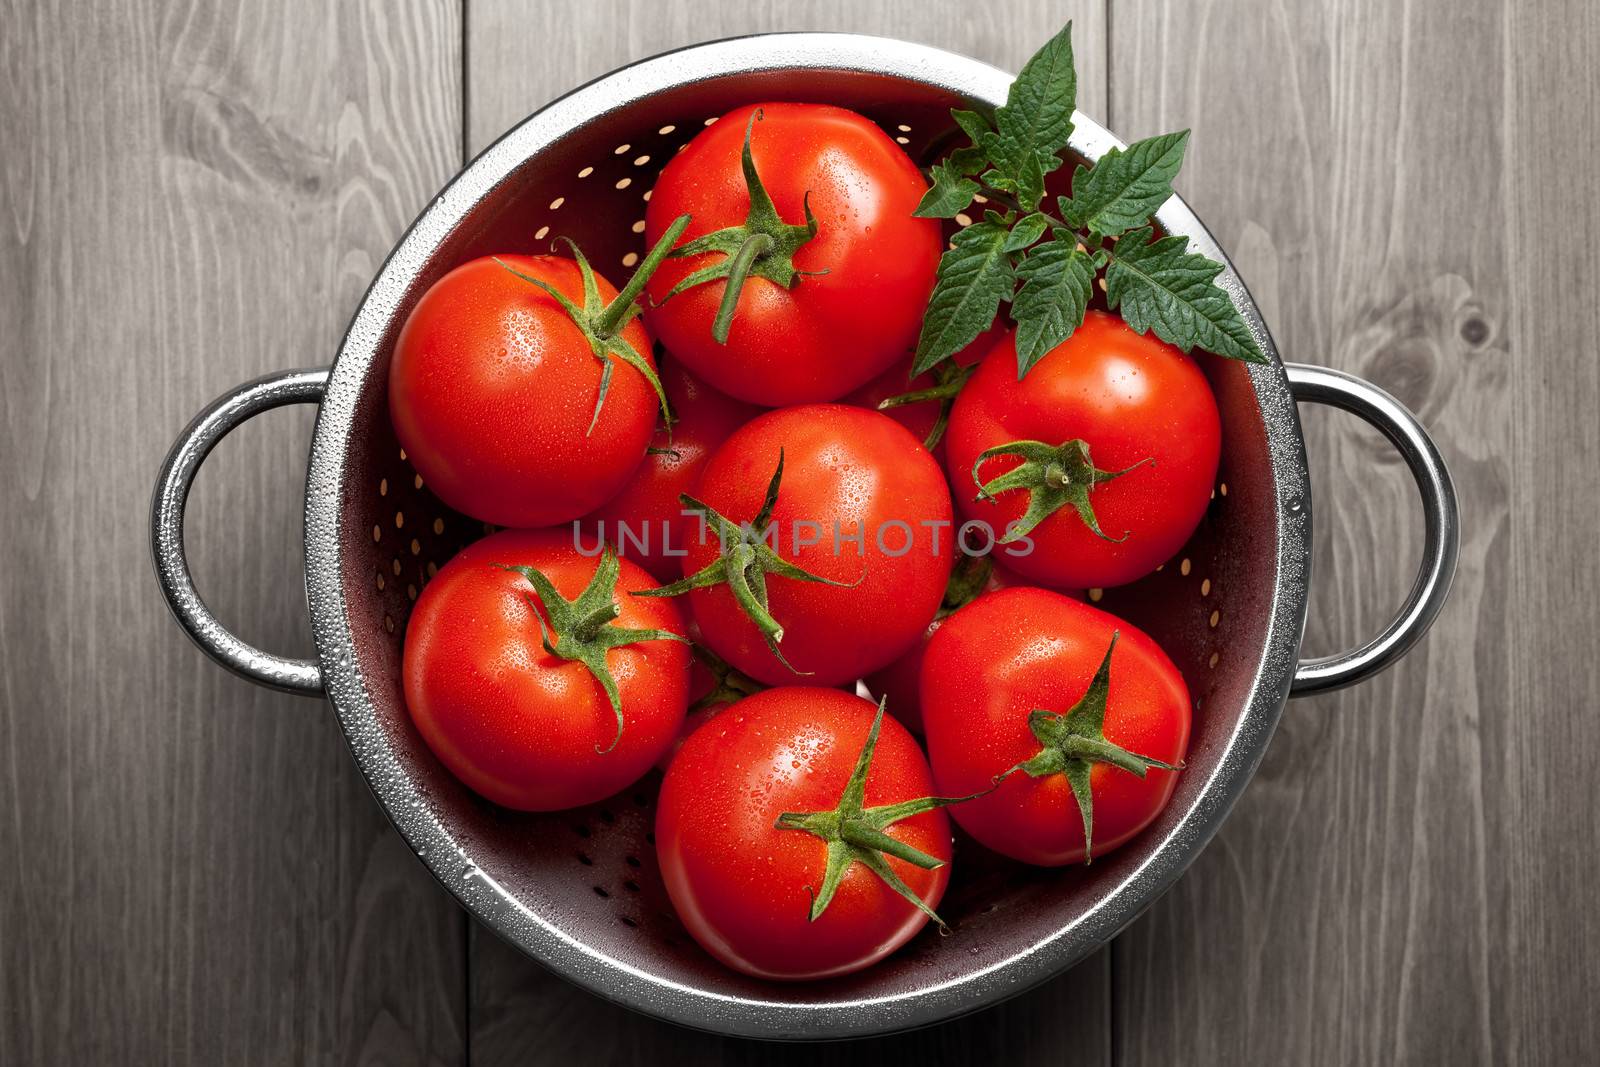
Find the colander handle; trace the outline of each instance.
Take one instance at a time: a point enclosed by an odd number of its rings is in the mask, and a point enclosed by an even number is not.
[[[260,412],[295,403],[321,403],[328,376],[326,368],[271,374],[240,386],[203,409],[180,436],[161,467],[152,504],[151,525],[152,548],[157,578],[171,611],[188,636],[217,663],[248,680],[279,690],[311,696],[323,695],[322,672],[317,661],[282,657],[255,648],[226,629],[202,602],[194,586],[184,549],[184,523],[186,503],[196,472],[217,443],[232,430]]]
[[[1342,689],[1381,672],[1402,657],[1429,628],[1445,602],[1456,569],[1460,519],[1456,492],[1443,458],[1423,426],[1408,409],[1387,392],[1359,378],[1327,368],[1291,363],[1283,365],[1295,400],[1326,404],[1358,416],[1381,431],[1400,453],[1416,481],[1424,511],[1424,549],[1421,569],[1400,612],[1377,637],[1350,651],[1333,656],[1299,661],[1291,686],[1291,697]]]

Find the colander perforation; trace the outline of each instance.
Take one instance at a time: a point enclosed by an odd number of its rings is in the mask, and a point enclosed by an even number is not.
[[[1089,598],[1152,632],[1182,670],[1199,708],[1190,759],[1172,806],[1151,831],[1085,870],[1045,871],[1009,864],[959,836],[949,893],[940,910],[955,932],[945,938],[930,929],[884,963],[859,975],[807,985],[774,986],[727,972],[684,935],[661,886],[652,831],[657,775],[590,809],[541,815],[506,812],[472,795],[449,775],[419,740],[404,707],[399,668],[405,623],[416,597],[455,551],[484,534],[485,526],[443,506],[404,458],[386,414],[387,360],[406,309],[439,275],[476,254],[549,251],[560,236],[578,241],[596,268],[618,283],[643,249],[644,206],[661,167],[714,115],[762,99],[823,100],[866,113],[921,163],[951,144],[951,106],[991,106],[1004,97],[1007,77],[977,62],[904,42],[811,34],[717,43],[638,64],[553,104],[485,153],[424,215],[368,294],[334,369],[317,434],[307,506],[308,588],[329,690],[357,759],[392,818],[440,879],[494,931],[588,988],[641,1009],[694,1026],[768,1037],[835,1037],[897,1029],[950,1016],[1021,990],[1089,953],[1152,899],[1187,863],[1246,780],[1277,717],[1298,641],[1305,597],[1284,599],[1278,580],[1286,546],[1302,551],[1280,522],[1283,489],[1305,496],[1298,428],[1280,371],[1203,359],[1224,416],[1224,469],[1205,521],[1180,556],[1134,587],[1090,591]],[[1160,215],[1168,229],[1190,234],[1218,259],[1221,253],[1180,202]],[[1115,142],[1085,119],[1073,147],[1094,154]]]

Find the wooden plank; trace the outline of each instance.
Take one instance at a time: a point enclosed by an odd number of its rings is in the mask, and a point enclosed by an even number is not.
[[[1008,4],[1003,16],[961,3],[906,0],[869,4],[824,0],[712,5],[688,0],[610,0],[582,5],[547,5],[515,0],[472,0],[468,7],[468,143],[475,152],[546,101],[619,65],[668,49],[715,38],[765,31],[823,29],[872,33],[933,43],[1015,70],[1067,18],[1074,18],[1080,76],[1080,107],[1092,115],[1105,113],[1105,11],[1093,0],[1062,3],[1034,0]],[[474,1063],[770,1063],[870,1063],[913,1056],[929,1065],[977,1062],[1057,1063],[1069,1050],[1075,1063],[1107,1062],[1110,1048],[1109,953],[1101,953],[1066,977],[991,1012],[903,1038],[820,1048],[782,1047],[716,1038],[656,1023],[597,1000],[549,974],[476,927],[472,936],[471,1044]]]
[[[1064,976],[990,1010],[949,1023],[898,1036],[842,1043],[785,1045],[720,1037],[658,1022],[600,1000],[542,968],[479,927],[474,929],[471,945],[471,1060],[474,1065],[524,1064],[579,1065],[721,1065],[725,1067],[845,1067],[913,1062],[934,1067],[988,1063],[1036,1065],[1111,1063],[1110,950],[1100,952]]]
[[[184,641],[164,610],[148,565],[148,502],[158,463],[187,418],[219,392],[265,371],[328,362],[366,283],[406,224],[460,163],[460,24],[457,4],[173,3],[9,4],[0,46],[4,181],[0,183],[0,397],[5,417],[0,447],[0,545],[0,762],[6,781],[0,835],[0,1063],[461,1062],[464,1058],[463,919],[392,831],[364,787],[325,703],[268,694],[221,672]],[[224,620],[267,648],[303,652],[311,646],[299,571],[300,511],[311,418],[304,412],[260,420],[223,445],[200,479],[188,531],[201,589]]]
[[[820,30],[876,34],[926,43],[976,57],[1014,71],[1068,19],[1073,20],[1079,79],[1079,108],[1096,117],[1105,114],[1105,16],[1101,0],[1012,0],[1002,15],[959,0],[884,0],[868,4],[849,0],[772,0],[750,3],[685,0],[597,0],[579,5],[544,4],[534,0],[472,0],[467,6],[469,147],[475,155],[516,122],[554,98],[617,67],[665,51],[720,38],[765,32]]]
[[[1436,1062],[1574,1059],[1597,1042],[1592,999],[1600,926],[1573,905],[1600,874],[1594,808],[1568,795],[1600,741],[1595,711],[1596,475],[1596,208],[1575,179],[1597,150],[1596,75],[1585,59],[1600,42],[1594,6],[1577,2],[1533,12],[1504,0],[1285,5],[1253,0],[1177,5],[1146,1],[1116,5],[1111,69],[1113,124],[1126,137],[1193,125],[1193,148],[1180,188],[1230,250],[1288,358],[1343,367],[1383,385],[1418,412],[1439,440],[1457,480],[1465,526],[1455,594],[1428,641],[1392,672],[1351,691],[1291,705],[1258,778],[1218,839],[1175,890],[1115,947],[1117,1056],[1120,1062]],[[1420,513],[1404,472],[1377,435],[1348,418],[1308,414],[1318,537],[1307,651],[1332,652],[1373,632],[1397,605],[1419,559]]]
[[[1572,178],[1600,157],[1600,79],[1592,60],[1600,46],[1600,9],[1587,0],[1564,0],[1529,11],[1517,4],[1506,13],[1505,134],[1510,152],[1495,207],[1504,211],[1514,259],[1508,282],[1513,313],[1501,324],[1514,367],[1509,514],[1494,534],[1509,564],[1494,595],[1519,605],[1508,634],[1486,634],[1479,653],[1490,661],[1509,658],[1509,698],[1484,719],[1485,777],[1496,785],[1486,796],[1492,1020],[1508,1062],[1582,1062],[1600,1048],[1600,1015],[1594,1011],[1594,991],[1600,988],[1600,922],[1589,903],[1600,875],[1600,811],[1584,796],[1600,741],[1600,637],[1600,362],[1594,338],[1600,337],[1600,210],[1589,183]]]

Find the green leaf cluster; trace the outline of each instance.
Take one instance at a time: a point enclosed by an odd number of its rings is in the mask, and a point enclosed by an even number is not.
[[[920,217],[953,218],[984,204],[983,214],[958,231],[942,259],[916,351],[914,375],[934,368],[974,341],[1005,304],[1015,325],[1019,379],[1083,322],[1098,278],[1103,280],[1107,304],[1140,333],[1149,331],[1186,352],[1198,347],[1228,358],[1265,363],[1266,358],[1229,294],[1214,283],[1222,265],[1189,250],[1183,236],[1154,237],[1153,215],[1170,196],[1187,147],[1188,130],[1152,137],[1107,152],[1096,164],[1076,167],[1069,195],[1056,198],[1053,213],[1045,204],[1046,176],[1060,167],[1073,129],[1076,83],[1070,23],[1027,62],[992,119],[960,108],[951,114],[970,142],[931,167],[931,187],[915,211]]]

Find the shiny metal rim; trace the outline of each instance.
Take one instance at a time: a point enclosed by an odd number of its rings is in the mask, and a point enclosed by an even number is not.
[[[969,58],[908,42],[844,34],[790,34],[749,37],[697,46],[625,67],[548,105],[496,142],[442,192],[411,228],[373,283],[348,332],[329,380],[315,435],[307,485],[305,521],[308,596],[325,686],[364,774],[389,816],[436,877],[484,924],[548,966],[598,995],[675,1023],[730,1034],[772,1039],[829,1039],[886,1033],[938,1022],[988,1006],[1031,987],[1074,965],[1120,931],[1173,883],[1209,840],[1250,779],[1267,745],[1289,692],[1305,618],[1309,568],[1311,508],[1302,435],[1284,371],[1258,312],[1230,264],[1218,279],[1235,297],[1272,364],[1249,370],[1267,430],[1277,506],[1277,570],[1263,654],[1248,702],[1210,777],[1153,855],[1074,922],[998,964],[909,994],[801,1005],[773,997],[729,997],[662,980],[576,941],[497,887],[480,879],[451,835],[420,803],[393,753],[380,745],[354,743],[379,732],[354,653],[342,582],[344,551],[339,534],[347,455],[352,446],[353,412],[388,322],[404,305],[430,250],[461,224],[475,203],[506,179],[520,162],[572,130],[664,88],[733,74],[801,68],[843,70],[918,80],[991,108],[1003,102],[1011,75]],[[1187,234],[1197,249],[1226,264],[1222,251],[1187,206],[1175,197],[1157,216],[1170,232]],[[1098,124],[1080,116],[1072,147],[1093,159],[1118,142]]]

